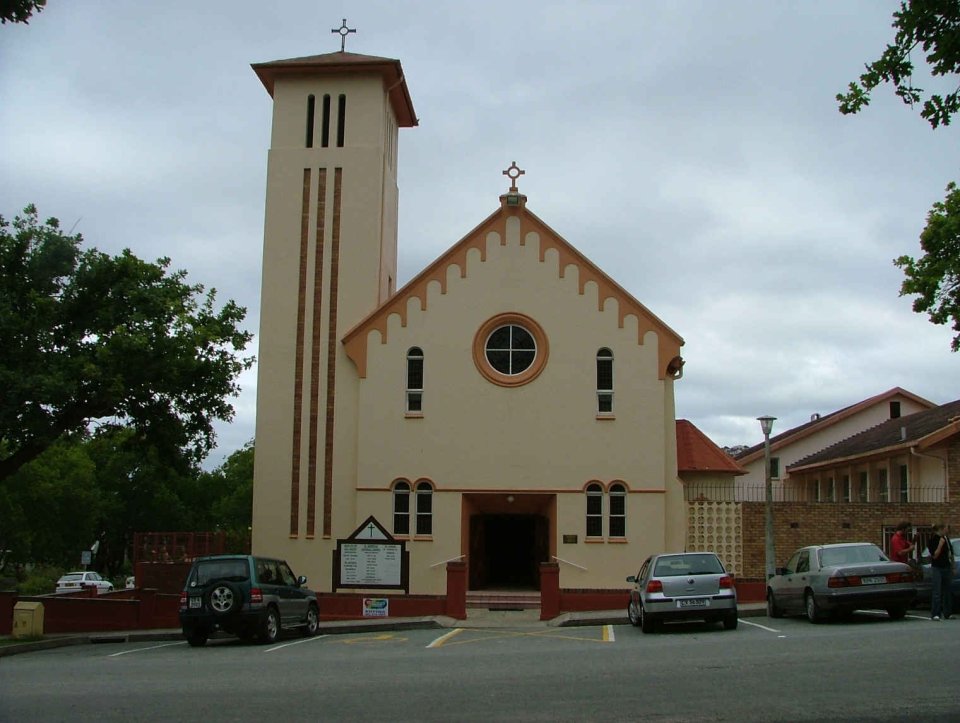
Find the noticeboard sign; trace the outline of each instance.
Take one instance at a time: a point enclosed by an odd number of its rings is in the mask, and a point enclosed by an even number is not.
[[[392,589],[408,591],[409,583],[409,554],[405,548],[405,542],[396,540],[371,515],[347,539],[338,539],[333,562],[333,589],[347,588],[364,589]]]

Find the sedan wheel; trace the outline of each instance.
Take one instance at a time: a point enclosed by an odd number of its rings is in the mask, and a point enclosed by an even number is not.
[[[735,630],[738,625],[738,616],[737,612],[732,612],[724,617],[723,621],[723,625],[725,630]]]
[[[898,606],[894,607],[887,608],[887,611],[890,618],[894,620],[899,620],[905,618],[907,611],[907,607]]]
[[[767,608],[767,616],[770,618],[782,618],[783,613],[779,606],[777,605],[773,591],[768,589],[766,602]]]
[[[805,596],[805,609],[808,620],[812,623],[819,623],[822,619],[822,613],[816,601],[812,592],[808,591]]]
[[[636,604],[632,599],[627,607],[628,618],[631,624],[635,627],[639,627],[641,623],[640,617],[638,613]]]
[[[640,626],[643,633],[652,633],[655,629],[655,621],[650,615],[646,613],[641,604],[640,609]]]

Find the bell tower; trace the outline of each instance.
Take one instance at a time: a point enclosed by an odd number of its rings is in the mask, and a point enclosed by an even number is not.
[[[397,129],[418,124],[399,60],[342,51],[252,65],[274,103],[267,175],[259,339],[254,504],[252,544],[255,553],[283,554],[306,570],[315,566],[307,560],[326,551],[325,541],[348,531],[332,530],[334,505],[353,505],[352,495],[339,494],[336,489],[355,489],[357,372],[342,349],[341,337],[394,293],[396,283],[398,198],[397,179]]]

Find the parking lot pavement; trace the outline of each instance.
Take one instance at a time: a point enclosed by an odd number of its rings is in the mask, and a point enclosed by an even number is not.
[[[540,621],[539,610],[499,611],[471,608],[465,621],[443,616],[436,616],[405,618],[383,618],[320,622],[320,634],[330,635],[391,630],[402,630],[436,628],[523,628],[540,629],[566,627],[614,625],[629,624],[626,612],[616,610],[569,612],[550,620]],[[76,633],[46,636],[43,640],[16,642],[9,636],[0,636],[0,657],[27,652],[71,645],[151,641],[182,640],[180,628],[166,629]],[[739,616],[744,617],[766,616],[764,603],[744,603],[739,606]]]

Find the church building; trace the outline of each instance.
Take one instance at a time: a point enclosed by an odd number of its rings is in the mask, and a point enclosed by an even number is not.
[[[419,125],[400,61],[342,51],[253,65],[274,104],[268,161],[260,321],[252,552],[284,558],[321,593],[379,591],[402,595],[444,596],[452,564],[459,567],[468,591],[540,590],[542,570],[554,569],[562,591],[622,591],[647,554],[685,549],[687,509],[678,475],[674,383],[682,377],[681,337],[535,213],[522,189],[524,172],[513,162],[503,173],[504,193],[452,232],[450,248],[398,290],[397,285],[398,225],[397,167],[399,131]],[[401,556],[370,552],[366,579],[350,544],[363,540],[395,546]],[[589,250],[590,237],[575,240]]]

